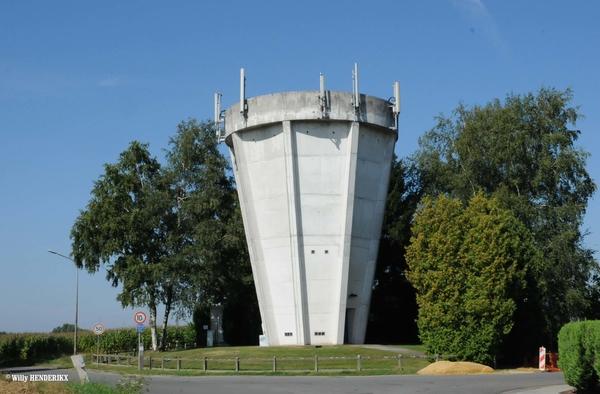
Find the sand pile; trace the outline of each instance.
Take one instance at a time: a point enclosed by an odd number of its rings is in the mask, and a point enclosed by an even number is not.
[[[495,371],[491,367],[480,364],[469,362],[460,362],[440,361],[431,364],[417,372],[418,374],[427,375],[443,375],[466,374],[491,373]]]

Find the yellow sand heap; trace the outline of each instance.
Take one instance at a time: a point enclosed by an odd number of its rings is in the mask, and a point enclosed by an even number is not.
[[[418,374],[427,375],[442,375],[465,374],[491,373],[495,372],[491,367],[476,363],[468,362],[460,362],[440,361],[431,364],[417,372]]]

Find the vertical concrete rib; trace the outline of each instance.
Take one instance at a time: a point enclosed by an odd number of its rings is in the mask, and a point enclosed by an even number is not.
[[[354,327],[355,327],[351,343],[360,344],[364,342],[368,320],[369,309],[375,271],[376,260],[371,260],[366,263],[363,285],[361,292],[361,303],[358,309]],[[373,256],[372,250],[373,246],[372,242],[369,255]]]
[[[290,247],[294,292],[294,299],[297,339],[297,344],[304,345],[309,343],[307,308],[307,304],[306,283],[304,261],[302,222],[298,173],[298,157],[295,135],[292,129],[290,121],[282,121],[283,132],[288,204],[288,213],[290,230]]]
[[[352,231],[354,207],[357,163],[360,134],[360,127],[358,122],[351,122],[348,136],[349,142],[349,151],[346,157],[343,180],[344,184],[343,189],[345,198],[341,212],[342,218],[340,251],[342,251],[341,260],[338,273],[338,285],[339,293],[336,301],[337,313],[337,319],[333,319],[334,328],[337,329],[336,336],[336,343],[344,343],[344,337],[346,308],[348,296],[348,277],[352,245]]]
[[[264,287],[264,282],[265,276],[261,271],[261,263],[257,256],[255,243],[257,240],[252,230],[252,222],[248,215],[249,209],[247,208],[250,191],[251,190],[248,186],[248,181],[239,169],[235,146],[241,143],[238,136],[234,136],[233,143],[230,147],[230,154],[233,164],[234,174],[236,179],[238,196],[241,208],[243,224],[245,231],[255,286],[258,300],[263,332],[269,341],[277,340],[276,333],[269,324],[271,320],[265,310],[267,297]],[[245,161],[242,156],[241,163]],[[239,150],[243,153],[243,148]]]

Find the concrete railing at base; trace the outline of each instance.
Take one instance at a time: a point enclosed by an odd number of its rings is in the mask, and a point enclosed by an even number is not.
[[[358,355],[354,357],[325,357],[314,356],[314,358],[300,357],[246,358],[209,358],[205,357],[200,359],[175,357],[144,357],[144,368],[151,369],[159,367],[163,370],[182,370],[185,362],[186,370],[201,370],[205,372],[221,372],[225,371],[244,372],[316,372],[350,370],[360,371],[365,370],[417,370],[422,367],[407,366],[403,361],[418,359],[430,359],[435,362],[455,356],[450,355],[418,356],[364,356]],[[102,355],[91,354],[90,365],[97,364],[134,367],[131,361],[137,357],[106,354]],[[305,364],[299,368],[289,368],[290,363]],[[307,366],[314,362],[314,368]],[[288,368],[282,368],[285,364],[288,364]],[[242,369],[242,362],[246,368]],[[262,368],[256,367],[263,364]]]

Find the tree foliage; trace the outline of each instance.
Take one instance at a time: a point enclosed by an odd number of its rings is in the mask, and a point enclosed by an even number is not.
[[[162,281],[166,274],[162,262],[168,251],[166,247],[166,238],[173,221],[172,206],[169,186],[161,172],[161,166],[157,159],[151,156],[147,145],[135,141],[130,144],[128,149],[121,153],[117,164],[105,164],[105,173],[93,184],[92,197],[86,210],[80,212],[71,233],[74,260],[79,267],[84,266],[91,273],[98,271],[103,263],[107,268],[106,277],[114,287],[122,284],[122,292],[116,297],[124,307],[148,306],[150,313],[149,323],[153,336],[153,349],[157,348],[156,325],[156,307],[165,297]]]
[[[585,392],[597,392],[598,384],[598,378],[600,370],[600,321],[583,321],[579,322],[571,322],[562,327],[558,335],[558,348],[560,356],[558,363],[564,374],[566,383],[576,388]]]
[[[571,107],[572,91],[541,88],[537,94],[508,95],[504,103],[496,99],[484,106],[467,107],[461,103],[450,118],[439,116],[435,127],[420,139],[420,148],[412,158],[422,178],[425,194],[433,197],[445,194],[458,198],[465,203],[481,189],[488,197],[496,197],[502,207],[511,209],[533,234],[537,248],[545,260],[542,271],[531,274],[528,279],[528,304],[521,300],[518,313],[522,318],[517,319],[522,326],[520,332],[529,336],[529,340],[523,335],[514,342],[515,348],[526,348],[529,354],[536,350],[532,335],[533,312],[539,312],[535,319],[536,331],[543,334],[541,340],[555,348],[557,331],[570,320],[588,316],[593,303],[588,281],[598,269],[591,250],[583,245],[584,234],[580,229],[588,202],[597,188],[586,170],[587,152],[574,145],[581,131],[572,128],[581,117],[578,107]]]
[[[214,131],[210,123],[197,123],[194,119],[180,124],[175,135],[169,141],[170,149],[166,151],[167,164],[163,166],[156,158],[151,156],[147,145],[135,141],[121,154],[117,163],[105,165],[105,173],[94,184],[91,200],[76,220],[71,233],[74,260],[78,266],[84,266],[91,272],[97,272],[103,264],[107,269],[107,278],[114,287],[121,285],[123,289],[117,298],[124,307],[149,307],[153,348],[163,348],[169,316],[174,311],[181,316],[189,316],[197,305],[206,306],[225,302],[230,297],[235,298],[240,294],[248,295],[253,284],[233,179],[228,173],[229,165],[218,149]],[[156,308],[159,303],[165,305],[160,345],[156,331]]]
[[[242,284],[253,285],[242,220],[235,186],[228,161],[218,150],[218,142],[209,124],[198,124],[194,121],[180,123],[176,136],[170,139],[171,150],[166,153],[169,175],[177,196],[177,227],[170,242],[178,252],[178,257],[188,261],[196,268],[194,281],[195,289],[193,294],[184,295],[180,301],[189,313],[196,307],[198,302],[208,305],[223,303],[229,297],[234,296]]]
[[[174,263],[183,265],[184,269],[178,271],[183,277],[178,278],[174,283],[186,282],[187,286],[179,286],[177,292],[177,305],[188,315],[195,311],[208,316],[210,306],[219,304],[224,306],[224,323],[225,339],[232,344],[255,344],[258,337],[257,326],[260,327],[260,318],[237,192],[227,159],[218,150],[218,143],[209,123],[181,122],[175,136],[170,139],[171,148],[166,155],[168,162],[168,173],[177,196],[177,227],[169,241],[177,251]]]
[[[412,243],[407,249],[406,258],[409,269],[407,276],[417,291],[417,303],[419,307],[418,325],[420,337],[428,354],[454,354],[460,359],[489,364],[494,362],[501,353],[503,339],[513,328],[513,315],[516,310],[516,299],[520,298],[526,283],[525,278],[526,271],[540,264],[532,236],[523,224],[508,210],[500,208],[497,199],[488,200],[481,192],[471,198],[466,208],[460,201],[442,195],[435,199],[425,198],[414,219]]]

